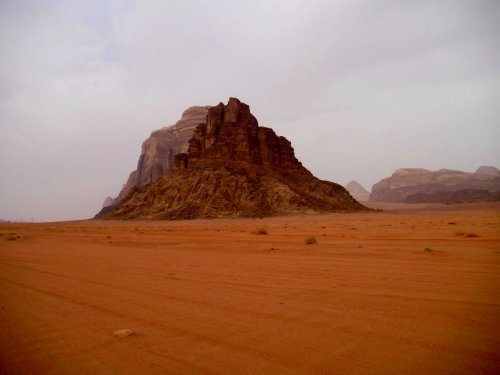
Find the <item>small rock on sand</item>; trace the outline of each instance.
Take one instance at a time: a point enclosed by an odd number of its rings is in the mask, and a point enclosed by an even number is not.
[[[133,335],[134,333],[135,332],[130,329],[121,329],[113,332],[114,337],[123,338]]]

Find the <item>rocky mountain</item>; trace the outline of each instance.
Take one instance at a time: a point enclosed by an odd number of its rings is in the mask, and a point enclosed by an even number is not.
[[[222,104],[209,108],[205,119],[196,127],[186,152],[178,152],[174,158],[174,171],[165,174],[154,182],[146,185],[133,187],[112,212],[108,212],[104,217],[127,219],[183,219],[237,216],[252,217],[296,212],[351,211],[367,209],[353,199],[343,187],[335,183],[320,180],[313,176],[296,158],[291,144],[286,138],[276,135],[272,129],[259,126],[256,118],[251,114],[249,106],[231,97],[227,105]]]
[[[470,173],[459,171],[444,169],[437,171],[430,171],[425,169],[413,168],[399,169],[389,177],[383,179],[373,186],[370,201],[413,203],[435,202],[446,203],[457,203],[475,201],[486,201],[499,200],[500,184],[500,174],[495,175],[480,173]]]
[[[119,202],[129,193],[132,188],[155,182],[159,177],[173,169],[173,163],[174,157],[177,153],[186,152],[188,148],[188,143],[192,136],[195,129],[198,124],[205,121],[206,116],[209,106],[193,106],[184,111],[180,120],[173,125],[162,128],[151,133],[150,137],[143,142],[139,159],[136,170],[131,173],[127,181],[123,186],[118,196],[111,201],[106,200],[104,207],[116,205]]]
[[[369,200],[370,194],[363,186],[356,181],[350,181],[345,187],[352,197],[361,202],[365,202]]]

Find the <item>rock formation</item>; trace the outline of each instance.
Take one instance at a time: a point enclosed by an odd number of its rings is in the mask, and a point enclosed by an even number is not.
[[[350,181],[345,187],[352,197],[361,202],[365,202],[369,200],[370,194],[363,186],[356,181]]]
[[[191,138],[196,127],[199,123],[204,121],[209,107],[195,106],[187,109],[182,115],[181,119],[175,124],[155,131],[143,142],[141,152],[136,170],[132,172],[117,198],[118,202],[129,193],[132,188],[155,182],[159,177],[173,169],[173,164],[174,156],[178,153],[187,151],[188,147],[188,142]]]
[[[500,174],[495,175],[479,173],[469,173],[445,169],[437,171],[430,171],[425,169],[411,168],[406,168],[402,169],[398,169],[391,177],[385,178],[373,186],[370,201],[378,201],[412,203],[436,202],[443,203],[457,203],[473,201],[485,201],[498,200],[500,189]]]
[[[150,137],[143,142],[139,159],[136,170],[131,172],[127,181],[116,198],[107,197],[104,202],[102,211],[97,214],[96,217],[101,217],[113,210],[116,205],[130,192],[132,188],[144,185],[155,181],[164,174],[170,172],[173,168],[174,156],[180,152],[187,152],[189,139],[190,140],[197,125],[205,120],[209,106],[193,106],[184,111],[180,120],[173,125],[162,128],[151,133]]]
[[[119,203],[114,211],[105,215],[110,218],[173,219],[183,219],[240,216],[252,217],[297,212],[350,211],[367,209],[351,197],[342,186],[315,178],[295,157],[291,143],[285,138],[276,135],[272,129],[259,126],[256,118],[251,114],[249,106],[231,97],[228,103],[209,108],[205,119],[196,127],[186,152],[178,152],[174,158],[174,171],[165,174],[156,181],[143,186],[136,185]]]
[[[474,173],[479,174],[494,176],[500,176],[500,170],[495,167],[491,166],[480,166],[476,171],[476,172]]]

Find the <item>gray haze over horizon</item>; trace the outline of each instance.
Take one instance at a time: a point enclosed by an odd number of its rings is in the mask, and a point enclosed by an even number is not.
[[[268,126],[291,141],[298,159],[318,177],[344,184],[355,179],[367,189],[400,167],[445,168],[472,171],[481,165],[500,166],[500,42],[500,3],[494,0],[392,1],[300,1],[296,0],[218,1],[26,1],[2,0],[0,8],[0,219],[46,221],[90,218],[100,209],[105,196],[116,196],[137,163],[142,142],[153,130],[175,123],[186,108],[196,105],[214,105],[233,96],[248,104],[261,125]]]

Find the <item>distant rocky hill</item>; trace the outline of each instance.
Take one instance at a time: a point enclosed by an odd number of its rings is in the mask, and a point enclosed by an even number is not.
[[[197,125],[186,152],[178,152],[173,159],[174,170],[163,175],[155,181],[143,186],[135,185],[117,205],[102,216],[109,218],[132,219],[183,219],[237,216],[253,217],[286,213],[365,210],[366,208],[353,199],[343,187],[335,183],[317,179],[296,159],[290,142],[285,138],[276,135],[272,129],[259,126],[257,120],[250,112],[249,106],[231,97],[227,105],[222,103],[208,109],[207,116]]]
[[[103,208],[116,205],[119,202],[129,193],[132,188],[144,185],[155,181],[164,174],[171,171],[173,167],[174,156],[178,153],[187,151],[189,142],[197,125],[205,120],[209,106],[193,106],[184,111],[180,120],[173,125],[165,127],[155,131],[143,142],[137,168],[132,172],[116,198],[107,197],[103,204]]]
[[[500,176],[500,170],[495,167],[491,166],[482,166],[478,168],[475,173],[478,174],[488,175],[493,176]]]
[[[350,181],[345,187],[350,194],[357,200],[361,202],[365,202],[369,200],[370,194],[363,186],[356,181]]]
[[[398,169],[392,176],[383,179],[373,186],[370,201],[413,203],[424,203],[428,202],[441,203],[456,203],[480,201],[489,201],[500,200],[500,173],[493,173],[498,170],[493,167],[481,167],[474,173],[470,173],[459,171],[444,169],[437,171],[430,171],[425,169],[413,168]]]

